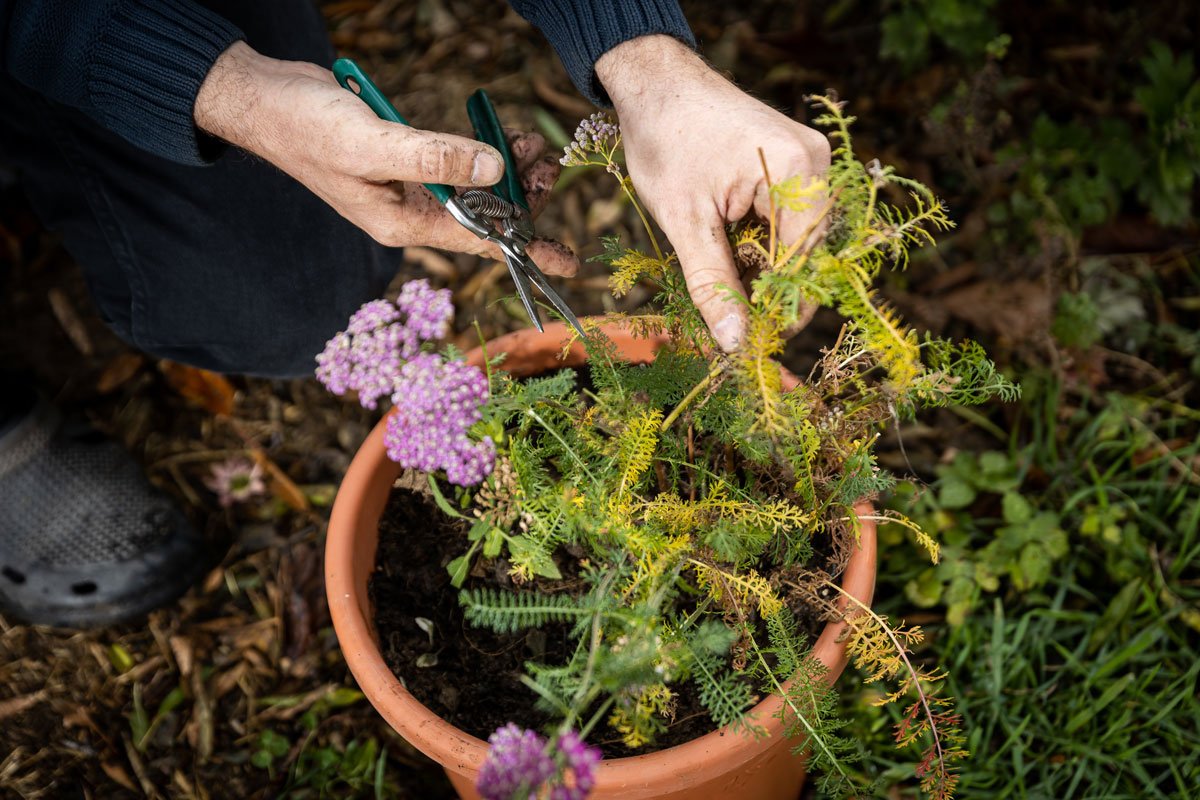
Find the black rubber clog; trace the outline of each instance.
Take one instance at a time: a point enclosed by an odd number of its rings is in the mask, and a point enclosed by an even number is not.
[[[168,497],[154,490],[135,461],[121,447],[90,428],[67,422],[47,403],[31,403],[31,408],[0,426],[0,611],[15,622],[72,627],[94,627],[132,620],[175,600],[215,563],[214,553]]]

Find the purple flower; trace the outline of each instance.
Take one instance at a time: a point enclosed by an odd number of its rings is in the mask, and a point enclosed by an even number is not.
[[[487,378],[482,370],[462,362],[448,362],[435,354],[421,354],[404,364],[396,381],[392,401],[396,411],[388,418],[385,439],[388,456],[402,466],[428,472],[444,470],[450,483],[462,486],[478,485],[492,470],[495,463],[495,446],[489,437],[474,442],[468,435],[469,429],[482,418],[480,409],[489,398]]]
[[[585,800],[595,787],[595,769],[601,759],[600,749],[585,744],[573,730],[559,736],[553,748],[547,748],[545,740],[533,732],[510,723],[496,731],[489,738],[490,748],[477,780],[476,787],[485,800],[531,800],[540,796],[539,789],[549,788],[548,800]],[[570,782],[564,782],[560,773],[569,770],[571,774]],[[553,750],[558,750],[559,759],[552,757]]]
[[[211,475],[204,480],[205,485],[217,494],[221,506],[226,509],[236,503],[247,501],[266,492],[261,465],[239,456],[234,456],[211,466]]]
[[[598,112],[581,121],[574,135],[574,140],[564,148],[564,155],[559,162],[565,166],[578,166],[591,163],[588,154],[593,153],[605,156],[617,145],[620,135],[620,127],[604,112]]]
[[[556,768],[553,758],[546,752],[545,741],[532,730],[523,730],[514,724],[510,723],[495,731],[489,738],[490,748],[475,785],[484,800],[534,800],[541,786],[555,774]]]
[[[351,334],[367,333],[399,319],[401,315],[396,305],[386,300],[379,299],[367,302],[358,309],[351,317],[347,326],[346,333]]]
[[[383,299],[367,302],[351,316],[346,331],[336,334],[317,357],[316,377],[333,393],[341,395],[348,391],[356,391],[360,402],[365,408],[376,409],[380,397],[389,397],[395,392],[402,364],[418,354],[422,345],[446,336],[453,313],[450,290],[433,290],[425,279],[405,283],[395,304]]]
[[[406,325],[422,339],[430,340],[443,338],[446,334],[453,315],[453,306],[450,290],[432,290],[425,280],[409,281],[404,285],[396,302],[397,307],[407,314]]]
[[[557,785],[550,791],[550,800],[584,800],[591,792],[595,785],[595,770],[602,757],[600,749],[586,744],[575,731],[567,731],[560,736],[557,742],[557,747],[574,778],[573,786]]]

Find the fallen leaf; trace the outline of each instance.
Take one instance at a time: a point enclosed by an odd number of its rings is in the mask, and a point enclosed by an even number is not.
[[[590,116],[595,111],[594,107],[575,94],[562,91],[553,86],[551,82],[542,74],[535,71],[531,77],[531,84],[536,96],[545,103],[572,118],[582,118]]]
[[[122,353],[110,361],[105,366],[97,380],[96,389],[100,394],[110,393],[128,381],[139,371],[146,361],[145,357],[137,353]]]
[[[427,273],[446,281],[455,281],[458,277],[458,271],[455,265],[450,259],[434,250],[423,247],[407,247],[404,252],[405,260],[413,263],[419,266]]]
[[[303,490],[293,481],[282,470],[261,448],[253,447],[250,451],[252,457],[266,473],[272,493],[289,507],[297,511],[307,511],[311,507],[308,498]]]
[[[236,391],[230,382],[220,374],[170,361],[164,360],[159,363],[159,368],[173,389],[184,398],[213,414],[227,416],[231,414],[234,408]]]
[[[595,236],[602,232],[611,230],[621,218],[624,212],[624,205],[618,197],[611,199],[599,199],[589,207],[586,219],[586,228],[589,235]]]
[[[16,697],[0,702],[0,722],[8,717],[17,715],[45,699],[46,695],[45,690],[41,690],[27,695]]]
[[[1011,342],[1028,342],[1047,335],[1053,318],[1053,304],[1055,299],[1043,284],[1030,280],[1016,280],[1003,283],[988,280],[974,283],[946,294],[939,300],[950,314],[966,321],[983,331],[996,334]]]
[[[67,296],[61,289],[53,288],[48,291],[48,300],[54,315],[77,350],[85,356],[92,356],[94,349],[90,337],[87,332],[86,327]]]
[[[181,675],[185,678],[189,677],[194,663],[194,649],[190,638],[183,636],[172,636],[169,641],[170,647]]]
[[[229,669],[219,674],[214,683],[213,700],[218,701],[236,686],[247,673],[249,668],[245,662],[240,661]]]
[[[101,767],[108,777],[123,787],[134,793],[140,793],[138,787],[130,777],[128,773],[122,766],[108,762],[102,762]]]

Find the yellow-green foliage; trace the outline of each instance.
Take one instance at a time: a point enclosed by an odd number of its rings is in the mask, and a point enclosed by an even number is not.
[[[731,499],[726,483],[716,483],[705,497],[694,501],[684,500],[674,493],[661,494],[641,505],[640,513],[646,522],[673,533],[688,533],[710,526],[719,520],[727,520],[765,529],[777,534],[795,530],[807,530],[813,522],[813,515],[784,498],[760,502]]]
[[[665,259],[656,258],[634,250],[629,250],[609,262],[614,271],[609,280],[610,288],[616,298],[621,298],[642,280],[660,282],[677,260],[673,253]]]
[[[463,593],[472,620],[508,631],[545,622],[569,622],[577,645],[566,664],[530,664],[527,680],[543,708],[587,729],[605,719],[630,748],[654,741],[671,710],[676,681],[694,681],[701,704],[718,724],[750,729],[745,713],[758,690],[785,693],[790,735],[804,736],[815,762],[839,781],[849,775],[838,760],[849,756],[829,718],[835,705],[807,651],[787,603],[802,592],[795,576],[832,568],[857,543],[851,508],[892,485],[872,454],[879,426],[908,406],[974,402],[1011,389],[978,348],[919,338],[876,294],[872,284],[883,267],[904,267],[910,251],[950,224],[941,203],[921,186],[876,163],[861,164],[850,149],[849,118],[830,100],[817,99],[835,139],[833,165],[823,180],[786,176],[769,191],[775,212],[808,210],[827,231],[824,240],[781,241],[779,216],[729,229],[729,246],[753,273],[746,332],[736,353],[719,352],[691,298],[675,255],[665,252],[647,223],[650,247],[638,252],[609,237],[599,258],[612,267],[611,288],[620,298],[642,283],[654,293],[654,309],[609,319],[642,336],[667,334],[671,341],[650,365],[627,364],[596,322],[585,322],[591,387],[580,391],[570,370],[521,383],[492,370],[490,400],[475,431],[495,441],[506,474],[458,500],[479,517],[466,554],[452,563],[458,581],[466,578],[472,558],[507,556],[513,577],[536,583],[515,593]],[[852,616],[846,646],[870,679],[896,682],[887,699],[916,694],[935,674],[911,671],[906,649],[920,634],[867,615]],[[788,335],[816,305],[832,308],[847,317],[842,333],[795,392],[780,365]],[[617,140],[582,137],[573,145],[570,163],[598,165],[617,178],[634,211],[647,219],[616,154]],[[904,740],[942,733],[937,712],[927,703],[907,718]],[[813,536],[833,537],[831,564],[809,565]],[[936,563],[940,550],[933,539],[899,516]],[[954,752],[948,738],[926,770],[942,771]],[[839,612],[815,591],[809,600],[827,614]]]
[[[744,615],[744,610],[754,606],[764,618],[772,617],[783,609],[783,603],[766,579],[753,569],[746,569],[738,573],[729,572],[717,566],[690,558],[689,563],[695,571],[698,585],[714,602],[734,615]]]
[[[616,457],[619,473],[619,478],[613,500],[613,514],[618,515],[626,514],[629,505],[628,498],[651,465],[658,438],[659,426],[664,416],[660,409],[645,409],[635,415],[627,424],[618,441],[618,451]]]
[[[638,748],[650,742],[666,729],[665,718],[673,717],[675,701],[675,695],[666,685],[659,683],[641,689],[631,697],[621,698],[608,720],[609,725],[620,734],[624,745],[631,748]]]

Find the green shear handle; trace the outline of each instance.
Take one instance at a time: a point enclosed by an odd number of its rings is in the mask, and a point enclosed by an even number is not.
[[[504,160],[504,177],[492,188],[499,197],[526,210],[528,206],[520,181],[516,164],[493,106],[485,91],[480,89],[473,94],[467,104],[468,114],[474,128],[476,138],[499,151]],[[340,85],[362,99],[380,119],[412,127],[410,123],[400,114],[368,76],[351,60],[342,57],[333,64],[333,72]],[[453,186],[437,183],[423,184],[441,203],[445,204],[455,193]]]
[[[579,320],[564,300],[550,285],[525,250],[535,234],[527,199],[521,185],[518,169],[495,111],[486,93],[481,89],[473,93],[466,106],[477,140],[493,146],[504,158],[504,176],[490,190],[472,189],[459,196],[450,185],[426,182],[425,187],[443,204],[454,219],[477,237],[495,244],[502,253],[526,313],[540,332],[543,328],[532,291],[535,286],[559,314],[583,337],[584,332]],[[333,65],[333,72],[340,85],[360,98],[382,119],[404,125],[409,125],[371,80],[349,59],[340,59]]]

